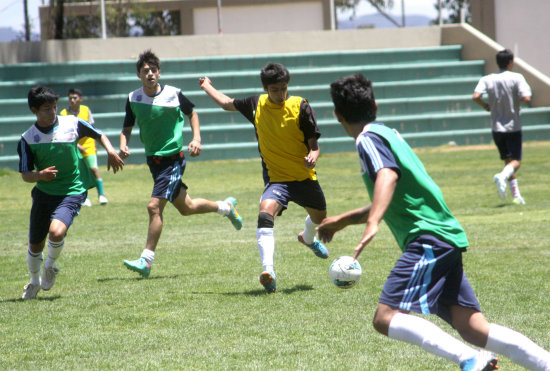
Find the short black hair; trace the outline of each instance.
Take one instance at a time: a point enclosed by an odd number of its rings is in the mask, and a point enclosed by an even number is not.
[[[72,88],[68,90],[68,94],[66,95],[73,95],[75,94],[79,96],[80,97],[82,97],[82,91],[80,89],[74,88]]]
[[[376,111],[377,111],[373,89],[371,81],[367,79],[361,74],[354,74],[338,79],[331,84],[331,96],[335,107],[335,111],[343,117],[347,122],[371,122],[376,120]]]
[[[269,63],[263,67],[260,74],[262,84],[265,89],[268,85],[283,82],[288,83],[290,80],[290,74],[288,70],[284,65],[277,63]]]
[[[500,69],[506,69],[510,63],[514,60],[514,55],[510,50],[506,49],[499,51],[496,55],[496,62]]]
[[[59,97],[52,89],[41,85],[37,85],[30,89],[28,96],[28,102],[29,108],[33,108],[39,109],[43,104],[48,103],[56,103]]]
[[[139,73],[144,64],[149,64],[147,65],[153,66],[160,70],[160,61],[158,57],[150,50],[152,49],[148,49],[143,52],[139,55],[139,58],[136,64],[137,70],[138,74]]]

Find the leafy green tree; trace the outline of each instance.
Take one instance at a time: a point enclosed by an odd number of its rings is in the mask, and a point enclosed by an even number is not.
[[[443,23],[447,24],[450,23],[459,23],[461,20],[461,10],[463,7],[465,12],[464,17],[466,23],[471,23],[471,19],[470,4],[468,0],[441,0],[441,10],[447,10],[448,17],[443,19]],[[434,5],[435,9],[439,11],[440,9],[439,3],[437,0]],[[436,19],[431,22],[433,24],[437,24],[440,20]]]

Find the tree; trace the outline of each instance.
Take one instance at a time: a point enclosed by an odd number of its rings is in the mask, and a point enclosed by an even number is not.
[[[352,14],[349,18],[354,18],[356,14],[355,10],[357,5],[362,1],[360,0],[335,0],[335,4],[336,8],[342,11],[346,11],[351,10]],[[370,2],[373,6],[383,8],[393,8],[393,0],[365,0]]]
[[[25,41],[30,41],[31,39],[31,34],[29,18],[28,9],[28,0],[24,0],[23,4],[24,6],[24,23]]]
[[[461,19],[461,10],[463,7],[465,12],[464,16],[465,23],[471,23],[471,19],[470,6],[469,0],[441,0],[441,10],[447,10],[448,18],[443,19],[443,23],[460,23]],[[438,0],[434,5],[435,9],[439,11],[440,9]],[[438,24],[438,19],[431,21],[432,24]]]

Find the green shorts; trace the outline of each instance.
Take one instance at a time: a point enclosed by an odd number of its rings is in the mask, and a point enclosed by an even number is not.
[[[84,157],[83,159],[86,164],[90,169],[99,167],[98,166],[97,159],[97,155],[95,154]]]

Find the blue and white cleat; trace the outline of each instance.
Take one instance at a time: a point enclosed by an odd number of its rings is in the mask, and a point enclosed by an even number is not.
[[[264,286],[265,289],[268,294],[275,293],[276,291],[276,277],[274,272],[271,272],[266,271],[262,272],[259,278],[260,283]]]
[[[144,258],[140,258],[140,259],[133,261],[124,260],[124,264],[127,268],[140,274],[142,277],[146,278],[150,275],[151,267]]]
[[[297,237],[299,242],[300,242],[311,249],[314,253],[316,256],[321,258],[326,259],[329,257],[329,253],[327,249],[324,244],[319,241],[315,239],[313,243],[312,244],[308,244],[303,240],[302,232],[300,233],[299,233]]]
[[[489,352],[484,350],[480,350],[477,355],[461,363],[460,366],[462,371],[489,371],[498,369],[497,365],[498,359],[495,355]]]

